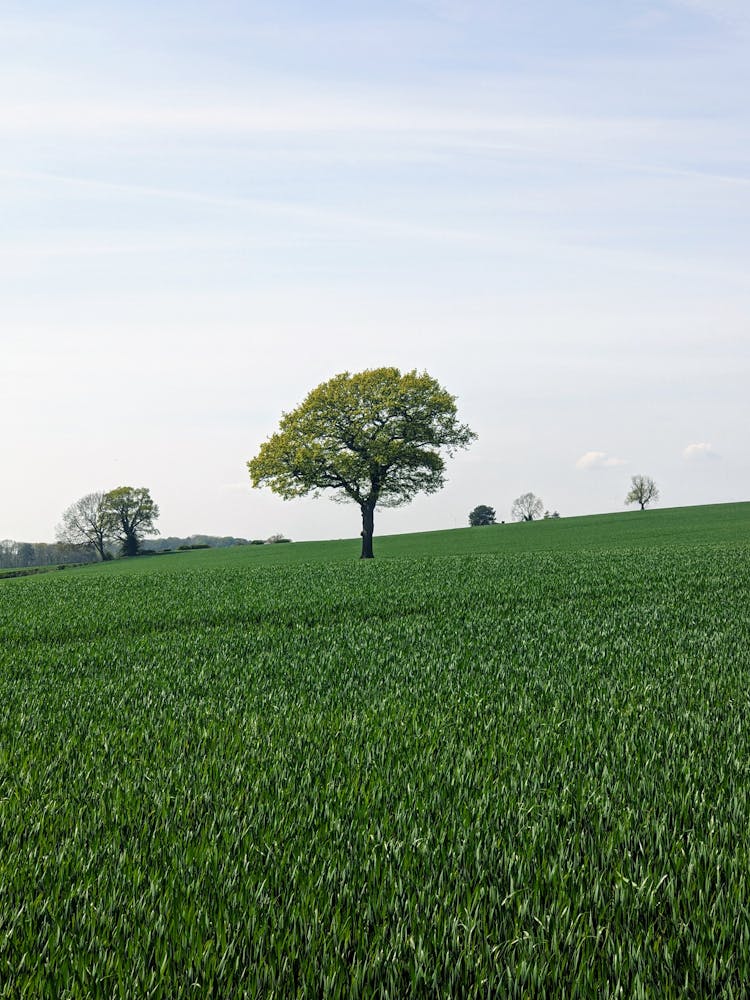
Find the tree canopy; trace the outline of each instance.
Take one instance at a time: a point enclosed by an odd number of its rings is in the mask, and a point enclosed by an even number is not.
[[[104,505],[105,495],[101,490],[85,495],[67,508],[63,515],[62,522],[56,530],[59,541],[74,545],[90,545],[103,561],[107,559],[106,542],[111,530],[110,516]]]
[[[496,513],[495,509],[487,505],[477,505],[469,514],[469,522],[470,526],[484,526],[496,524]]]
[[[159,509],[153,500],[148,489],[123,486],[106,493],[103,500],[103,507],[108,526],[109,533],[120,541],[123,555],[134,556],[138,554],[142,537],[159,534],[154,524],[159,515]]]
[[[544,508],[541,498],[536,497],[533,493],[529,492],[520,496],[513,502],[512,509],[512,516],[514,520],[521,521],[532,521],[542,516]]]
[[[625,499],[626,504],[638,503],[642,511],[650,503],[659,500],[659,491],[654,481],[651,477],[640,474],[631,477],[631,488]]]
[[[362,558],[373,558],[374,507],[396,507],[407,503],[419,492],[434,493],[444,485],[445,454],[452,455],[459,448],[465,448],[477,437],[467,425],[458,422],[455,398],[425,372],[410,371],[404,374],[392,366],[355,373],[344,372],[316,387],[294,411],[282,414],[278,432],[261,445],[258,455],[247,463],[253,487],[267,486],[285,499],[332,490],[334,499],[357,502],[362,512]]]

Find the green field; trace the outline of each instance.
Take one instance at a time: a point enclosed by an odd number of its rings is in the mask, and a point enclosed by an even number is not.
[[[0,997],[745,997],[750,967],[750,503],[375,538],[376,561],[357,561],[358,541],[251,547],[158,556],[0,582]]]
[[[673,508],[568,518],[527,523],[511,523],[479,528],[469,528],[375,537],[375,554],[378,559],[435,556],[541,552],[546,551],[670,547],[710,543],[743,543],[750,540],[750,502],[686,508]],[[87,573],[141,573],[181,571],[187,567],[196,568],[278,566],[296,563],[350,561],[359,557],[362,541],[356,539],[187,551],[86,567]],[[344,524],[352,520],[351,508],[345,508]]]

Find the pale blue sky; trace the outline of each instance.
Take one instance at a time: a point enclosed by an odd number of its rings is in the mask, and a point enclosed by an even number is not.
[[[749,499],[748,386],[750,371],[750,10],[744,0],[574,0],[516,2],[264,3],[31,3],[0,3],[0,461],[3,472],[0,538],[50,539],[63,508],[87,491],[124,484],[150,487],[162,510],[161,531],[328,537],[357,534],[357,512],[320,500],[288,502],[249,488],[244,463],[309,389],[337,372],[387,364],[427,370],[458,396],[460,413],[481,436],[470,451],[451,462],[444,492],[379,516],[376,531],[462,526],[472,506],[488,502],[507,520],[514,496],[531,489],[564,515],[621,509],[631,474],[645,472],[658,480],[665,506]]]

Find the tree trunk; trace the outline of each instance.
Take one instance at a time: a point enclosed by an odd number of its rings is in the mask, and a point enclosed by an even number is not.
[[[139,538],[133,533],[127,533],[122,545],[122,551],[124,556],[129,557],[134,557],[138,555],[139,551]]]
[[[99,533],[96,536],[93,544],[96,551],[102,561],[107,561],[107,555],[105,547],[105,539],[103,534]]]
[[[361,504],[362,516],[362,546],[361,559],[370,559],[374,558],[373,547],[374,515],[375,503],[371,501]]]

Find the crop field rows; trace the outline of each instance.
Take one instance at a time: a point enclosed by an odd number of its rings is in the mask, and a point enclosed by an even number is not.
[[[611,551],[497,554],[199,570],[129,575],[78,572],[8,582],[0,588],[0,997],[599,997],[744,996],[750,979],[750,546],[738,543]]]

